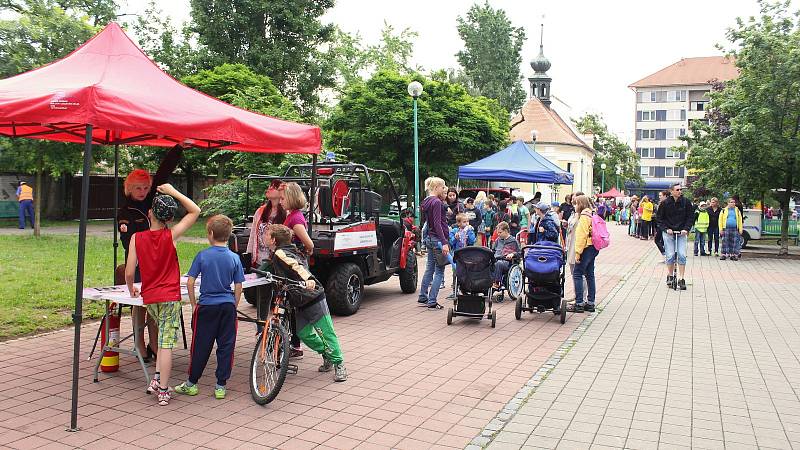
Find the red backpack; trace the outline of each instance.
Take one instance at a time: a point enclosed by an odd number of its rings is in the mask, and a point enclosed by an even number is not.
[[[591,219],[591,237],[593,246],[599,251],[609,246],[610,244],[610,236],[604,218],[594,212]]]

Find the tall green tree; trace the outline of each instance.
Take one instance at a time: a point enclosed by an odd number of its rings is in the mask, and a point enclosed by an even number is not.
[[[470,96],[462,86],[442,81],[433,81],[418,74],[406,76],[393,72],[379,72],[365,83],[355,85],[348,90],[324,125],[325,133],[331,146],[351,159],[377,168],[387,168],[409,192],[413,192],[414,179],[412,98],[407,94],[407,85],[413,80],[421,81],[425,91],[418,100],[420,178],[435,175],[453,181],[457,178],[457,166],[474,161],[501,149],[508,141],[508,115],[496,100]]]
[[[221,58],[212,54],[207,47],[197,42],[197,37],[188,24],[184,24],[180,29],[172,23],[171,18],[163,13],[154,0],[150,0],[143,14],[137,16],[135,20],[130,24],[137,38],[140,48],[159,65],[161,69],[178,79],[205,69],[210,69],[222,63]]]
[[[503,9],[493,9],[486,0],[482,5],[474,4],[464,17],[457,17],[457,29],[465,48],[456,54],[458,60],[470,84],[483,96],[495,99],[509,112],[516,112],[523,104],[526,94],[521,84],[522,78],[520,67],[522,61],[520,53],[525,40],[525,30],[521,27],[514,27]]]
[[[5,12],[10,19],[0,20],[0,77],[9,77],[45,65],[65,56],[98,32],[100,27],[116,17],[117,3],[111,0],[1,0],[0,13]],[[38,141],[0,139],[0,166],[7,170],[36,174],[35,199],[35,221],[34,234],[39,236],[42,199],[42,175],[47,174],[56,175],[78,172],[82,163],[80,146]],[[103,150],[99,149],[96,157],[102,158]]]
[[[799,13],[788,11],[789,1],[775,4],[760,0],[761,14],[746,21],[739,19],[735,27],[727,31],[731,47],[727,52],[735,60],[740,73],[738,78],[726,82],[723,88],[710,94],[712,116],[709,124],[694,122],[688,166],[696,171],[700,181],[715,191],[736,194],[753,199],[761,199],[772,189],[784,189],[778,197],[783,212],[789,211],[790,196],[800,183],[800,57],[800,28]],[[788,231],[790,214],[784,213],[782,222],[780,254],[788,254]]]
[[[396,33],[394,26],[385,21],[380,40],[375,44],[365,44],[359,33],[351,34],[337,28],[335,32],[331,54],[337,77],[337,89],[340,93],[353,84],[362,82],[377,72],[385,70],[397,72],[401,74],[409,74],[415,71],[410,62],[414,47],[414,41],[419,35],[408,27]]]
[[[215,0],[191,0],[193,30],[198,34],[200,43],[204,44],[211,52],[224,58],[226,62],[245,64],[257,73],[268,76],[280,91],[297,103],[304,116],[311,117],[316,114],[319,103],[318,91],[323,88],[332,87],[334,83],[333,64],[322,49],[330,44],[333,37],[334,27],[329,24],[323,24],[320,18],[334,4],[334,0],[308,0],[286,1],[242,0],[219,1]]]
[[[621,190],[626,183],[632,182],[638,185],[643,182],[639,169],[640,158],[632,149],[617,136],[609,131],[601,116],[594,114],[587,114],[577,119],[573,119],[573,123],[581,133],[594,135],[593,147],[595,154],[593,165],[593,184],[600,187],[603,175],[602,164],[606,163],[606,187],[614,185],[617,166],[623,170],[620,176]]]
[[[242,64],[223,64],[210,70],[204,70],[181,79],[184,84],[236,106],[263,114],[287,120],[302,121],[302,117],[294,104],[280,93],[268,77],[257,74]],[[218,150],[209,155],[200,154],[195,164],[200,168],[204,162],[216,163],[218,181],[222,181],[230,173],[271,173],[272,169],[280,164],[284,157],[283,155],[268,155]]]

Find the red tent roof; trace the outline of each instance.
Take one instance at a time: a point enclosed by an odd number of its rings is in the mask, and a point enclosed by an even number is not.
[[[616,189],[616,187],[612,187],[609,191],[599,194],[599,197],[606,198],[614,198],[624,196],[621,192]]]
[[[281,120],[241,109],[220,101],[183,85],[159,69],[130,39],[116,23],[111,24],[68,56],[46,66],[0,81],[0,135],[82,143],[86,124],[94,125],[93,140],[98,144],[133,144],[151,146],[172,146],[181,142],[204,148],[224,148],[232,150],[277,153],[319,153],[322,144],[319,127]]]

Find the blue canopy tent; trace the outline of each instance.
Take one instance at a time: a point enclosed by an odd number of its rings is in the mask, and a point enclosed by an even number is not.
[[[562,169],[529,147],[525,142],[518,140],[503,150],[475,162],[459,167],[458,175],[460,179],[472,179],[496,181],[509,181],[554,184],[573,184],[573,174]]]

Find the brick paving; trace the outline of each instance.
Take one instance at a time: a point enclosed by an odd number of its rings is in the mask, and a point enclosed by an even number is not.
[[[800,444],[800,365],[798,339],[800,261],[761,259],[746,259],[735,263],[714,258],[691,258],[687,267],[688,291],[677,292],[666,289],[662,264],[655,251],[650,251],[633,271],[603,303],[604,307],[548,376],[535,386],[535,391],[487,446],[491,450],[529,448],[764,448],[797,448]]]
[[[401,295],[396,280],[368,287],[361,310],[354,316],[334,318],[350,374],[346,383],[333,383],[331,375],[316,372],[321,359],[307,351],[296,375],[290,375],[275,402],[259,407],[250,398],[246,378],[253,346],[254,329],[243,324],[239,329],[235,366],[225,401],[212,399],[215,364],[213,354],[196,397],[176,396],[168,407],[157,407],[153,398],[146,395],[141,371],[131,357],[122,355],[120,372],[101,376],[100,383],[92,383],[93,364],[82,360],[80,381],[79,434],[63,430],[69,422],[72,332],[68,330],[0,343],[0,381],[4,394],[0,402],[0,447],[5,448],[197,448],[275,447],[280,448],[464,448],[505,405],[576,328],[584,316],[573,316],[562,326],[552,314],[527,315],[520,321],[513,320],[513,303],[498,304],[497,328],[491,329],[488,322],[456,318],[452,327],[445,324],[446,310],[432,311],[416,307],[416,295]],[[625,239],[621,230],[611,226],[616,244],[602,253],[598,265],[599,299],[608,294],[654,244]],[[188,366],[188,350],[175,351],[173,385],[183,380]],[[86,358],[98,325],[92,324],[83,327],[81,354]],[[122,320],[123,332],[131,325],[127,316]],[[253,308],[243,303],[242,310],[252,313]],[[184,311],[188,323],[190,310]]]

